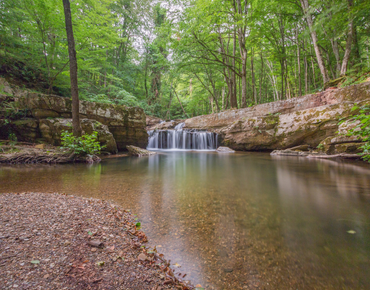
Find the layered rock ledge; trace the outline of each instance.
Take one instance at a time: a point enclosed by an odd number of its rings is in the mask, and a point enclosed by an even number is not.
[[[339,147],[345,148],[343,144],[361,142],[361,140],[350,140],[345,136],[343,140],[333,139],[339,137],[336,132],[340,129],[339,120],[349,118],[353,115],[352,108],[355,103],[361,106],[370,103],[370,82],[360,84],[338,89],[330,89],[323,92],[291,99],[258,105],[248,108],[226,111],[209,115],[200,116],[185,120],[185,129],[204,129],[219,134],[219,144],[230,147],[235,150],[268,150],[285,149],[299,145],[306,145],[311,148],[315,148],[326,139],[330,140],[327,150],[331,150],[334,153],[352,153],[357,150],[348,145],[350,152],[339,150]],[[342,133],[346,133],[350,125],[347,121],[343,126]]]
[[[68,98],[52,95],[48,95],[17,89],[12,89],[5,80],[0,78],[0,83],[6,88],[3,90],[6,94],[0,96],[0,102],[7,103],[9,108],[15,112],[11,123],[4,124],[0,124],[1,131],[0,136],[7,139],[9,132],[14,132],[20,141],[36,142],[38,139],[56,145],[60,145],[60,130],[64,130],[71,121],[72,100]],[[127,145],[133,145],[146,148],[148,136],[146,130],[146,117],[142,108],[118,105],[97,103],[85,101],[80,101],[80,117],[82,120],[82,130],[89,134],[93,130],[98,131],[98,139],[102,144],[107,146],[107,150],[114,153],[118,150],[125,150]]]

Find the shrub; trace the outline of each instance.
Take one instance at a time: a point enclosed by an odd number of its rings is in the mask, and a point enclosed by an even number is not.
[[[99,142],[97,140],[97,133],[95,130],[91,135],[89,134],[85,134],[80,137],[76,137],[71,133],[67,131],[63,131],[61,135],[62,144],[62,148],[69,149],[73,150],[77,155],[92,155],[99,154],[101,150],[107,146],[101,146]]]
[[[354,121],[360,121],[360,123],[352,129],[350,129],[347,135],[348,136],[361,136],[365,144],[359,148],[363,150],[364,157],[363,155],[362,159],[363,159],[369,162],[370,162],[370,105],[366,105],[359,108],[356,104],[352,109],[352,111],[355,111],[359,109],[359,114],[355,115],[352,119]]]

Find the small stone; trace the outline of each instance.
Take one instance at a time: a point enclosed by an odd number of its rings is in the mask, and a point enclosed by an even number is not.
[[[146,255],[142,253],[140,255],[139,253],[138,259],[142,261],[144,261],[148,259]]]
[[[229,273],[233,272],[233,269],[231,268],[226,268],[225,267],[224,272]]]
[[[99,247],[97,248],[102,247],[103,247],[103,243],[101,241],[97,240],[92,240],[87,242],[90,246],[95,247]]]
[[[46,274],[46,276],[45,274],[43,278],[46,279],[49,277],[49,274]]]
[[[91,248],[91,252],[96,252],[97,250],[97,248]]]

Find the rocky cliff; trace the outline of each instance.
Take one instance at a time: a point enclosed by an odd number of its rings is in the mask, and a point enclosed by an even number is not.
[[[361,142],[361,140],[352,140],[345,137],[340,140],[336,139],[339,128],[338,121],[343,118],[349,118],[352,114],[351,109],[355,103],[361,105],[370,104],[370,82],[360,84],[338,89],[327,90],[323,92],[292,99],[258,105],[248,108],[226,111],[209,115],[194,117],[185,121],[185,128],[192,129],[204,129],[218,133],[220,138],[220,144],[224,145],[236,150],[265,150],[284,149],[299,145],[307,145],[315,149],[323,141],[328,151],[346,147],[347,143]],[[351,150],[353,146],[347,145]],[[349,124],[343,124],[343,128]]]
[[[0,85],[2,88],[2,94],[0,91],[0,102],[7,105],[9,111],[13,110],[13,115],[11,123],[2,124],[0,135],[4,135],[11,130],[17,135],[18,140],[33,141],[40,138],[48,142],[59,146],[60,140],[60,130],[67,128],[71,118],[71,113],[72,103],[70,99],[58,96],[41,94],[12,88],[5,80],[0,78]],[[99,140],[108,147],[110,152],[126,149],[126,145],[132,145],[143,147],[147,145],[148,136],[145,128],[146,124],[144,111],[140,108],[80,101],[80,114],[82,129],[87,133],[93,130],[98,131],[98,136]],[[114,138],[109,137],[110,133]],[[116,146],[112,143],[116,142]]]

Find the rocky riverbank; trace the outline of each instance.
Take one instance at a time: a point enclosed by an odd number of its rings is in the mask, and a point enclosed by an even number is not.
[[[370,79],[366,82],[342,88],[330,88],[323,92],[280,101],[262,104],[247,108],[225,111],[218,113],[191,118],[186,120],[183,129],[192,129],[205,130],[217,133],[219,138],[218,143],[222,146],[227,146],[234,150],[244,151],[279,150],[299,146],[307,146],[310,150],[314,150],[319,146],[320,152],[327,154],[353,154],[358,152],[358,148],[363,145],[361,138],[347,137],[346,133],[356,125],[348,121],[356,112],[351,110],[355,104],[359,106],[370,105]],[[177,123],[172,121],[155,125],[150,128],[161,130],[172,129]],[[339,120],[346,120],[340,124]]]
[[[2,289],[148,289],[152,290],[169,289],[193,289],[189,282],[182,281],[185,275],[174,272],[166,260],[154,250],[149,250],[145,245],[147,238],[140,229],[140,225],[130,212],[118,206],[105,201],[48,193],[28,193],[12,194],[0,194],[0,284]]]

